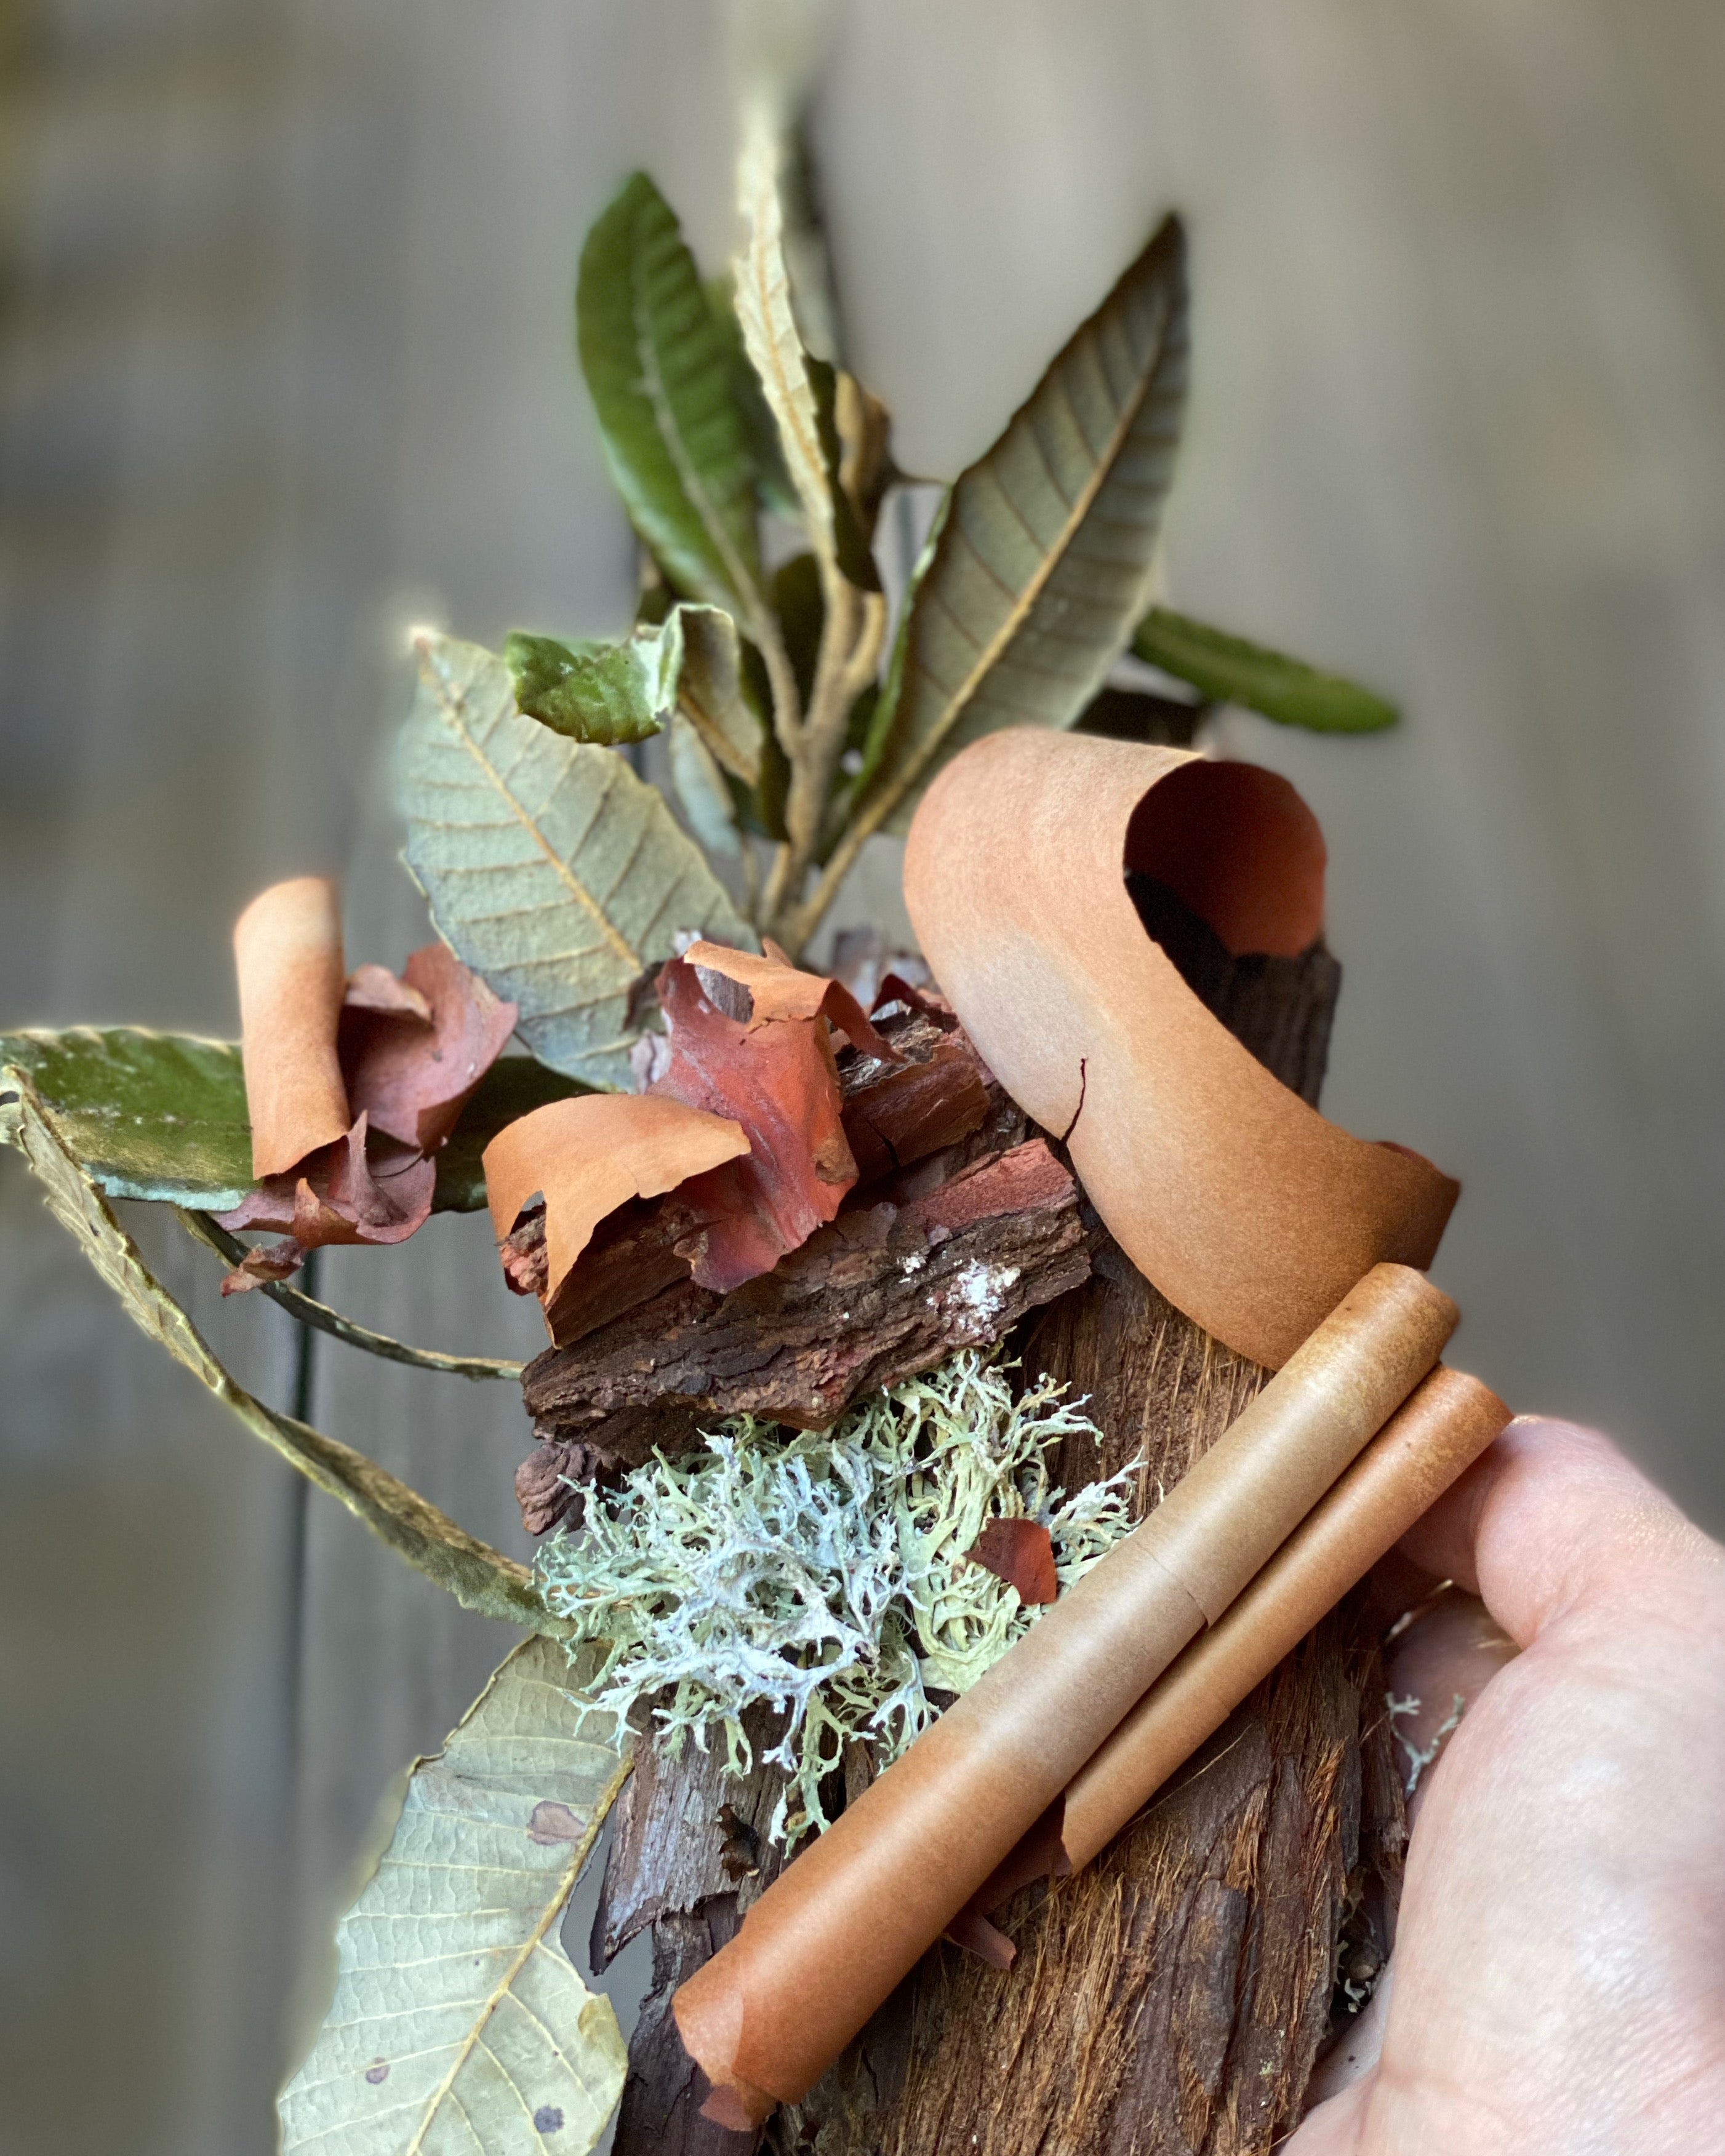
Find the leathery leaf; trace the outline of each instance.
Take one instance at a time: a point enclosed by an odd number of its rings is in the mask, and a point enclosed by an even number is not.
[[[478,647],[426,631],[418,639],[421,683],[403,734],[400,786],[408,828],[405,860],[428,896],[439,933],[499,994],[520,1006],[519,1033],[541,1062],[599,1088],[628,1086],[630,989],[671,952],[675,932],[685,930],[737,947],[752,937],[693,840],[679,829],[662,797],[617,752],[562,738],[516,711],[513,681],[503,660]]]
[[[599,2138],[624,2087],[627,2054],[610,2000],[588,1990],[562,1948],[557,1931],[566,1905],[629,1770],[627,1732],[584,1699],[564,1650],[545,1640],[529,1640],[507,1658],[437,1756],[415,1763],[394,1834],[373,1875],[338,1929],[339,1978],[325,2025],[280,2101],[284,2156],[586,2156]]]
[[[1207,700],[1244,706],[1278,722],[1322,732],[1363,732],[1383,730],[1397,723],[1399,715],[1395,705],[1344,677],[1323,673],[1296,659],[1163,608],[1155,608],[1138,624],[1131,646],[1136,655],[1198,688]]]
[[[672,210],[646,174],[629,178],[588,233],[581,257],[576,309],[579,354],[613,474],[634,526],[680,592],[712,603],[739,607],[746,620],[761,613],[755,460],[745,416],[736,395],[733,344],[718,323]]]
[[[0,1035],[0,1061],[28,1071],[65,1146],[110,1197],[172,1202],[213,1211],[233,1209],[252,1187],[250,1134],[240,1050],[233,1044],[126,1027],[85,1027],[54,1031],[35,1029]]]
[[[1093,695],[1146,609],[1154,551],[1177,447],[1186,385],[1188,351],[1184,238],[1178,220],[1170,218],[1055,360],[997,442],[957,480],[918,570],[867,761],[860,810],[873,827],[903,808],[942,762],[979,735],[1007,725],[1070,726]]]

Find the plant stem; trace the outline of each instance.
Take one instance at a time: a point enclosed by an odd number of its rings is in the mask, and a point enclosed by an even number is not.
[[[799,904],[803,884],[819,852],[824,816],[842,757],[852,704],[875,675],[885,634],[886,610],[883,594],[858,589],[829,560],[822,563],[825,608],[814,684],[796,750],[790,757],[791,777],[786,808],[787,842],[776,858],[762,907],[763,924],[796,959],[826,910]]]
[[[409,1366],[477,1380],[495,1379],[519,1380],[524,1366],[519,1362],[490,1358],[454,1355],[413,1347],[362,1326],[305,1292],[280,1282],[260,1282],[262,1291],[300,1323],[380,1358]],[[221,1228],[210,1214],[177,1206],[174,1209],[189,1234],[234,1266],[246,1256],[246,1247]]]

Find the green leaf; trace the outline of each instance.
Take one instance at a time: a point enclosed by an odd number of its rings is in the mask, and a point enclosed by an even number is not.
[[[1351,680],[1317,671],[1301,661],[1163,608],[1157,607],[1137,626],[1131,647],[1137,656],[1196,687],[1210,701],[1242,705],[1281,723],[1323,732],[1364,732],[1383,730],[1399,722],[1398,707]]]
[[[576,308],[578,349],[614,477],[637,531],[680,591],[715,604],[740,606],[746,620],[761,613],[755,470],[746,423],[733,393],[733,358],[670,208],[647,175],[636,173],[591,228],[581,255]]]
[[[60,1031],[32,1030],[0,1035],[0,1060],[28,1072],[64,1145],[110,1197],[173,1202],[213,1211],[232,1209],[253,1187],[250,1134],[240,1051],[235,1045],[131,1028],[78,1027]]]
[[[0,1034],[0,1060],[28,1071],[64,1145],[108,1197],[171,1203],[209,1214],[233,1210],[252,1188],[250,1136],[241,1053],[238,1045],[130,1028],[78,1028]],[[508,1123],[549,1101],[583,1090],[578,1083],[525,1056],[504,1057],[485,1075],[439,1160],[434,1210],[480,1210],[486,1202],[480,1157],[490,1139]]]
[[[513,679],[517,709],[569,739],[603,747],[631,744],[656,735],[675,697],[675,659],[680,647],[668,647],[663,629],[649,629],[619,644],[585,640],[567,644],[552,638],[515,631],[506,639],[505,660]]]
[[[559,1920],[629,1771],[626,1732],[572,1691],[576,1676],[560,1647],[531,1640],[511,1653],[437,1756],[414,1763],[392,1842],[337,1933],[340,1976],[324,2028],[280,2100],[283,2156],[317,2150],[332,2156],[539,2156],[547,2150],[583,2156],[594,2147],[621,2095],[627,2051],[609,1999],[588,1991],[560,1943]]]
[[[1187,377],[1187,303],[1183,230],[1172,217],[1058,356],[996,444],[957,480],[918,567],[866,768],[875,824],[901,807],[944,760],[978,736],[1005,725],[1069,726],[1086,706],[1144,611],[1153,552],[1177,446]]]
[[[429,901],[436,928],[460,957],[521,1011],[517,1031],[542,1063],[600,1088],[619,1089],[629,1084],[630,991],[643,974],[671,954],[676,932],[691,932],[739,947],[752,937],[693,841],[678,828],[663,798],[615,752],[561,739],[516,711],[511,679],[502,660],[480,648],[428,632],[419,637],[420,683],[402,744],[402,798],[408,828],[404,858]]]
[[[45,1110],[27,1068],[0,1061],[0,1140],[18,1148],[42,1185],[46,1203],[140,1327],[193,1373],[250,1430],[348,1510],[405,1560],[477,1613],[536,1629],[557,1630],[525,1568],[468,1533],[403,1482],[357,1451],[299,1421],[270,1409],[238,1385],[212,1352],[185,1312],[151,1275],[131,1240],[119,1225],[100,1189],[73,1155]]]

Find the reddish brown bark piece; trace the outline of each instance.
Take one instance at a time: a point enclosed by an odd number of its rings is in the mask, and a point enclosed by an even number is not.
[[[765,1276],[721,1297],[690,1281],[671,1287],[568,1348],[552,1350],[530,1364],[523,1377],[524,1400],[544,1433],[587,1439],[633,1460],[691,1442],[701,1421],[743,1412],[810,1429],[827,1427],[851,1399],[932,1367],[960,1348],[998,1340],[1021,1316],[1087,1277],[1095,1231],[1082,1215],[1076,1184],[1040,1139],[973,1163],[923,1197],[848,1211]]]
[[[679,1250],[699,1285],[725,1292],[765,1273],[832,1218],[857,1178],[857,1166],[843,1130],[838,1077],[820,995],[797,994],[798,983],[839,995],[855,1011],[849,993],[766,960],[754,961],[762,978],[749,981],[757,1008],[747,1020],[731,1017],[706,993],[696,963],[675,958],[659,975],[659,996],[669,1031],[670,1061],[649,1091],[738,1123],[748,1137],[748,1152],[687,1182],[679,1194],[688,1219]],[[871,1045],[878,1038],[863,1020],[864,1040]],[[713,955],[716,947],[697,945],[696,952]],[[778,988],[769,1003],[768,982]]]
[[[689,1284],[685,1242],[699,1224],[688,1185],[657,1201],[623,1205],[608,1214],[545,1311],[557,1350],[581,1350],[567,1366],[542,1355],[528,1389],[528,1409],[566,1434],[622,1416],[606,1441],[642,1458],[648,1445],[688,1443],[700,1400],[724,1404],[719,1412],[780,1412],[774,1400],[821,1428],[865,1383],[872,1367],[907,1376],[917,1353],[938,1360],[950,1342],[986,1337],[982,1276],[968,1276],[968,1300],[944,1305],[944,1287],[991,1241],[1002,1264],[1021,1266],[1009,1297],[1021,1312],[1060,1291],[1054,1279],[1080,1279],[1065,1231],[1051,1233],[1048,1213],[1074,1209],[1071,1176],[1045,1151],[977,1180],[980,1162],[1001,1162],[1024,1141],[1024,1119],[989,1078],[949,1014],[909,1014],[883,1026],[891,1059],[846,1050],[838,1066],[845,1127],[867,1127],[867,1158],[894,1171],[851,1195],[849,1209],[771,1274],[775,1283],[738,1303]],[[544,1216],[527,1216],[500,1247],[509,1286],[543,1296],[548,1279]],[[928,1279],[917,1279],[928,1251],[1014,1207],[1036,1213],[1022,1236],[1028,1270],[995,1232],[944,1255]],[[706,1342],[715,1375],[678,1400],[689,1360],[674,1375],[661,1348],[670,1329],[698,1360]],[[809,1342],[831,1345],[825,1373],[787,1386],[784,1353],[800,1354]],[[589,1397],[562,1383],[562,1371],[590,1371],[598,1389]],[[864,1371],[834,1393],[849,1359]],[[754,1384],[755,1370],[774,1362],[770,1379]],[[864,1291],[873,1267],[879,1287]],[[1005,1301],[991,1324],[1005,1324]],[[835,1298],[822,1307],[824,1282]]]
[[[974,1546],[966,1553],[970,1561],[981,1566],[1017,1590],[1022,1604],[1030,1605],[1050,1604],[1057,1598],[1058,1586],[1052,1541],[1049,1530],[1039,1522],[1024,1518],[999,1518],[986,1522]]]
[[[927,1059],[887,1070],[847,1104],[843,1116],[844,1130],[857,1163],[860,1182],[865,1185],[957,1142],[981,1123],[989,1111],[989,1094],[973,1054],[961,1042],[942,1040]]]

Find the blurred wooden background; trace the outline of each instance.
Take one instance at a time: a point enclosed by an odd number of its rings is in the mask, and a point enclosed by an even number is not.
[[[855,358],[897,413],[901,463],[944,477],[978,450],[1169,201],[1189,210],[1196,244],[1196,399],[1169,531],[1176,602],[1386,685],[1409,709],[1395,738],[1331,744],[1230,720],[1227,746],[1288,771],[1323,816],[1332,846],[1333,942],[1348,970],[1328,1106],[1353,1128],[1421,1146],[1469,1186],[1438,1270],[1468,1313],[1459,1354],[1517,1402],[1604,1421],[1713,1526],[1725,1522],[1711,1332],[1725,1287],[1725,13],[1692,0],[852,0],[834,7],[819,128]],[[353,955],[398,960],[418,932],[387,808],[387,744],[408,689],[400,631],[427,615],[470,635],[620,625],[630,562],[569,356],[570,274],[581,231],[626,169],[650,165],[711,262],[730,245],[728,11],[655,0],[0,0],[0,1023],[125,1019],[231,1032],[227,924],[249,892],[290,870],[347,868]],[[9,2156],[253,2156],[273,2145],[270,2092],[326,1977],[321,1945],[389,1777],[456,1719],[506,1641],[441,1601],[259,1450],[126,1325],[7,1157],[0,1162],[0,2145]],[[511,1538],[509,1478],[525,1435],[510,1393],[398,1372],[324,1344],[313,1370],[316,1419],[387,1459],[480,1532]],[[497,1291],[481,1224],[443,1220],[402,1254],[335,1254],[326,1291],[391,1332],[497,1353],[531,1347],[522,1310]],[[217,1309],[211,1270],[153,1220],[149,1245],[246,1373],[288,1398],[295,1346],[273,1309]]]

